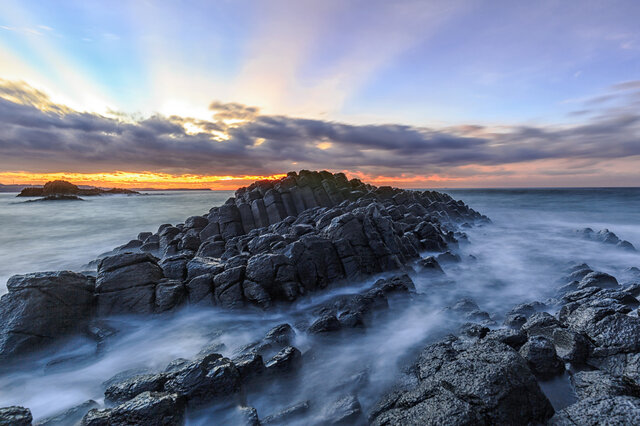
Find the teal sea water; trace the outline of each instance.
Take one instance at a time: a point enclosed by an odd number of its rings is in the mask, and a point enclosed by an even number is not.
[[[564,270],[570,262],[586,262],[592,267],[612,274],[624,282],[626,268],[640,265],[640,254],[582,238],[575,230],[589,226],[596,231],[607,228],[640,249],[640,188],[598,189],[566,189],[442,190],[491,218],[492,224],[467,230],[469,244],[461,243],[458,251],[464,260],[461,264],[443,265],[448,281],[446,285],[435,285],[430,278],[418,275],[414,280],[421,296],[414,299],[409,306],[391,306],[391,314],[373,328],[351,338],[332,341],[317,356],[318,362],[304,365],[297,387],[267,389],[257,395],[248,395],[248,401],[262,417],[280,408],[305,399],[321,400],[335,397],[335,384],[366,369],[370,383],[358,393],[358,397],[365,413],[397,378],[403,362],[413,357],[417,348],[455,329],[458,325],[444,308],[464,297],[473,298],[483,310],[498,316],[516,304],[551,297]],[[103,390],[100,383],[121,371],[133,368],[161,369],[177,357],[192,358],[206,345],[223,343],[222,355],[231,356],[240,347],[255,340],[273,326],[286,322],[293,324],[298,320],[288,311],[225,311],[215,308],[188,308],[172,316],[155,318],[124,318],[124,330],[113,340],[107,352],[66,369],[47,369],[47,362],[92,353],[95,343],[78,340],[43,356],[36,366],[0,372],[0,406],[21,405],[30,407],[36,420],[91,399],[101,402]],[[80,269],[99,254],[125,243],[143,231],[154,231],[163,223],[180,223],[189,216],[202,214],[232,196],[232,192],[167,192],[135,197],[119,196],[94,198],[84,202],[50,203],[23,203],[12,194],[0,194],[0,293],[9,275],[43,270]],[[299,307],[312,306],[339,292],[355,291],[372,283],[375,277],[366,283],[353,283],[351,287],[329,290],[298,302]],[[544,389],[557,407],[571,403],[571,395],[552,396],[562,387],[550,386]],[[235,423],[224,407],[213,407],[220,422]],[[210,425],[210,413],[201,417],[190,417],[188,425]],[[295,345],[305,352],[311,337],[299,332]],[[314,419],[304,418],[300,424],[313,423]]]

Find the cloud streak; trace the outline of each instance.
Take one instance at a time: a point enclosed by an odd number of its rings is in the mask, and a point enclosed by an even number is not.
[[[0,80],[0,169],[7,171],[96,173],[116,170],[208,175],[270,175],[300,168],[347,170],[372,176],[385,176],[409,179],[413,176],[445,175],[452,179],[469,176],[469,168],[488,168],[497,176],[506,172],[500,167],[516,165],[563,161],[544,172],[549,176],[563,175],[573,168],[575,176],[587,171],[598,174],[598,163],[640,156],[640,114],[635,106],[640,98],[635,90],[636,82],[616,86],[612,91],[622,101],[595,111],[582,124],[567,126],[515,126],[496,128],[474,125],[457,126],[438,129],[397,124],[357,125],[314,119],[307,119],[278,115],[262,115],[258,109],[240,104],[211,103],[212,119],[208,121],[182,117],[157,115],[137,120],[126,120],[121,117],[79,112],[51,101],[46,94],[21,83]]]

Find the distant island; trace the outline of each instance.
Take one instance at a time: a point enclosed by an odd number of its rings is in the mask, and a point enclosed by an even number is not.
[[[104,189],[94,187],[86,188],[81,188],[76,185],[64,180],[55,180],[46,183],[43,187],[25,187],[16,197],[43,197],[36,201],[58,201],[62,200],[65,201],[82,200],[81,196],[94,196],[120,194],[133,195],[140,195],[138,191],[120,188]]]

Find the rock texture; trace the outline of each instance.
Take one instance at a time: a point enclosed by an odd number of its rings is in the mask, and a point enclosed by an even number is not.
[[[542,392],[526,361],[512,348],[502,343],[489,339],[469,344],[453,338],[428,346],[420,356],[414,368],[416,384],[406,389],[393,392],[385,397],[374,410],[371,416],[372,425],[498,424],[529,424],[542,423],[553,415],[553,408]]]
[[[0,338],[0,358],[6,358],[44,344],[58,337],[80,330],[89,316],[147,314],[170,311],[185,303],[215,305],[230,309],[253,305],[266,309],[278,304],[288,303],[311,292],[344,282],[353,282],[381,272],[400,270],[417,258],[422,250],[442,250],[455,245],[460,234],[454,224],[484,222],[488,219],[447,195],[431,191],[412,191],[367,185],[356,179],[348,180],[342,173],[303,171],[276,181],[260,181],[239,190],[221,206],[212,208],[207,215],[188,217],[182,225],[161,225],[156,233],[145,232],[97,261],[97,276],[94,287],[93,278],[61,272],[12,277],[9,282],[9,294],[2,298]],[[358,312],[349,312],[342,318],[327,319],[317,329],[336,329],[339,323],[360,323]],[[52,191],[58,187],[76,191],[71,186],[61,184],[47,186]]]
[[[58,272],[47,272],[13,276],[7,282],[8,292],[0,298],[0,359],[8,359],[42,347],[58,338],[70,335],[83,330],[94,313],[94,279],[68,270]]]

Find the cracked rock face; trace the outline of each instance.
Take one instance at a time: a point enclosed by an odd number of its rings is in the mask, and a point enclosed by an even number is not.
[[[542,392],[526,361],[511,347],[493,340],[482,340],[470,345],[454,338],[428,346],[422,353],[415,367],[416,385],[387,395],[374,410],[371,417],[372,423],[377,425],[394,424],[514,424],[541,423],[553,415],[553,408]]]
[[[7,283],[8,292],[0,300],[0,359],[22,354],[41,347],[57,339],[82,330],[87,324],[94,311],[94,279],[84,275],[69,271],[59,271],[12,276]]]

